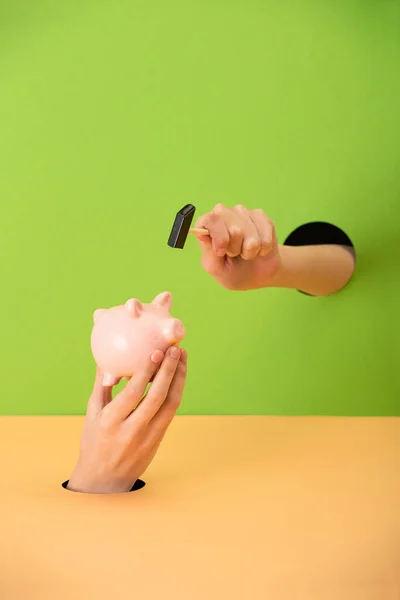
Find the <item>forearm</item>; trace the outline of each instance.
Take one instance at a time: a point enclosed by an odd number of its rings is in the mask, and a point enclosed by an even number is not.
[[[272,280],[268,283],[268,287],[273,287],[294,289],[305,292],[314,296],[323,296],[331,294],[340,290],[348,283],[352,276],[355,265],[355,257],[353,249],[335,245],[293,246],[280,245],[279,250],[281,261],[280,267]]]

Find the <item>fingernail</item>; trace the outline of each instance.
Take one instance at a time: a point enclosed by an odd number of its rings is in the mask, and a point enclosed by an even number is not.
[[[158,350],[155,350],[151,355],[151,361],[157,364],[161,362],[163,358],[163,354],[162,351]]]
[[[174,345],[171,349],[170,347],[169,353],[172,358],[177,359],[181,356],[180,355],[181,352],[179,348],[175,346]]]

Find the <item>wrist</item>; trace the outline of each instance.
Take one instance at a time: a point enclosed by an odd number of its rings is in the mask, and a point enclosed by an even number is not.
[[[286,288],[293,289],[297,288],[296,276],[297,272],[296,267],[296,247],[287,246],[280,244],[278,246],[279,262],[278,267],[273,275],[269,279],[266,287]]]
[[[95,469],[87,469],[83,468],[78,464],[71,476],[66,486],[66,489],[73,492],[88,494],[114,494],[125,493],[131,491],[133,481],[128,482],[116,480],[115,478],[109,478],[105,475],[97,474]]]
[[[80,488],[76,490],[73,484],[71,489],[70,485],[70,479],[62,483],[62,487],[67,490],[79,493],[88,494],[117,494],[129,492],[137,491],[145,487],[146,483],[141,479],[137,479],[133,485],[129,490],[123,491],[110,490],[108,491],[103,491],[92,488],[88,488],[84,486],[83,489]]]
[[[99,493],[99,485],[94,477],[87,474],[82,470],[77,467],[73,472],[66,486],[67,490],[80,493],[85,493],[89,494],[94,493]]]
[[[295,287],[294,283],[295,275],[294,263],[296,257],[292,251],[297,249],[279,244],[277,248],[277,259],[275,263],[275,267],[272,272],[270,262],[266,262],[262,267],[262,270],[259,277],[260,288],[288,288]]]

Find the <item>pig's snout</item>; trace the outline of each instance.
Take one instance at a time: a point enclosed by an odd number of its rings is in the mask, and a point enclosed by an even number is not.
[[[166,339],[167,339],[168,343],[172,345],[177,343],[182,340],[185,336],[185,329],[182,323],[179,319],[171,319],[166,326],[164,330],[164,334]]]

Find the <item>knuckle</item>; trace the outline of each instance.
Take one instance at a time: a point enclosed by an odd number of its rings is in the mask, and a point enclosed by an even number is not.
[[[216,223],[220,220],[220,217],[218,213],[216,212],[212,212],[207,215],[207,223],[211,224],[212,225]]]
[[[217,214],[223,212],[225,210],[225,206],[221,203],[218,203],[214,206],[213,211],[214,215],[216,212]]]
[[[266,240],[262,240],[260,246],[262,251],[266,251],[269,250],[270,246],[269,242]]]
[[[260,251],[260,245],[258,244],[256,245],[247,245],[247,246],[243,248],[243,252],[242,254],[243,258],[252,259],[256,257]]]
[[[177,392],[172,395],[168,400],[166,408],[166,417],[168,421],[171,421],[174,416],[179,408],[181,404],[182,398],[182,393]]]
[[[180,381],[178,389],[180,394],[183,394],[185,386],[187,375],[187,366],[185,365],[180,365],[179,370],[179,381]]]
[[[255,238],[250,238],[244,241],[244,250],[245,250],[249,252],[253,252],[257,251],[260,247],[260,240],[259,240]]]
[[[226,235],[220,235],[216,241],[218,242],[218,247],[221,248],[227,248],[229,244],[229,237]]]
[[[177,395],[172,398],[170,404],[171,409],[174,414],[179,408],[180,408],[182,400],[182,396],[177,394]]]
[[[236,240],[241,238],[243,234],[241,228],[235,225],[231,227],[229,232],[231,237],[232,238]]]
[[[265,219],[266,215],[265,212],[261,209],[255,209],[252,211],[254,215],[260,217],[264,217]]]
[[[163,403],[165,399],[164,395],[161,392],[157,391],[151,395],[151,400],[152,404],[156,406],[156,407],[160,407]]]
[[[236,211],[243,214],[248,212],[248,210],[244,205],[240,204],[239,204],[234,207]]]
[[[261,247],[259,254],[260,256],[264,257],[268,255],[271,251],[271,246],[268,244],[263,244]]]
[[[141,395],[138,389],[136,384],[132,382],[130,386],[129,383],[124,390],[123,393],[124,396],[133,402],[139,401]]]

